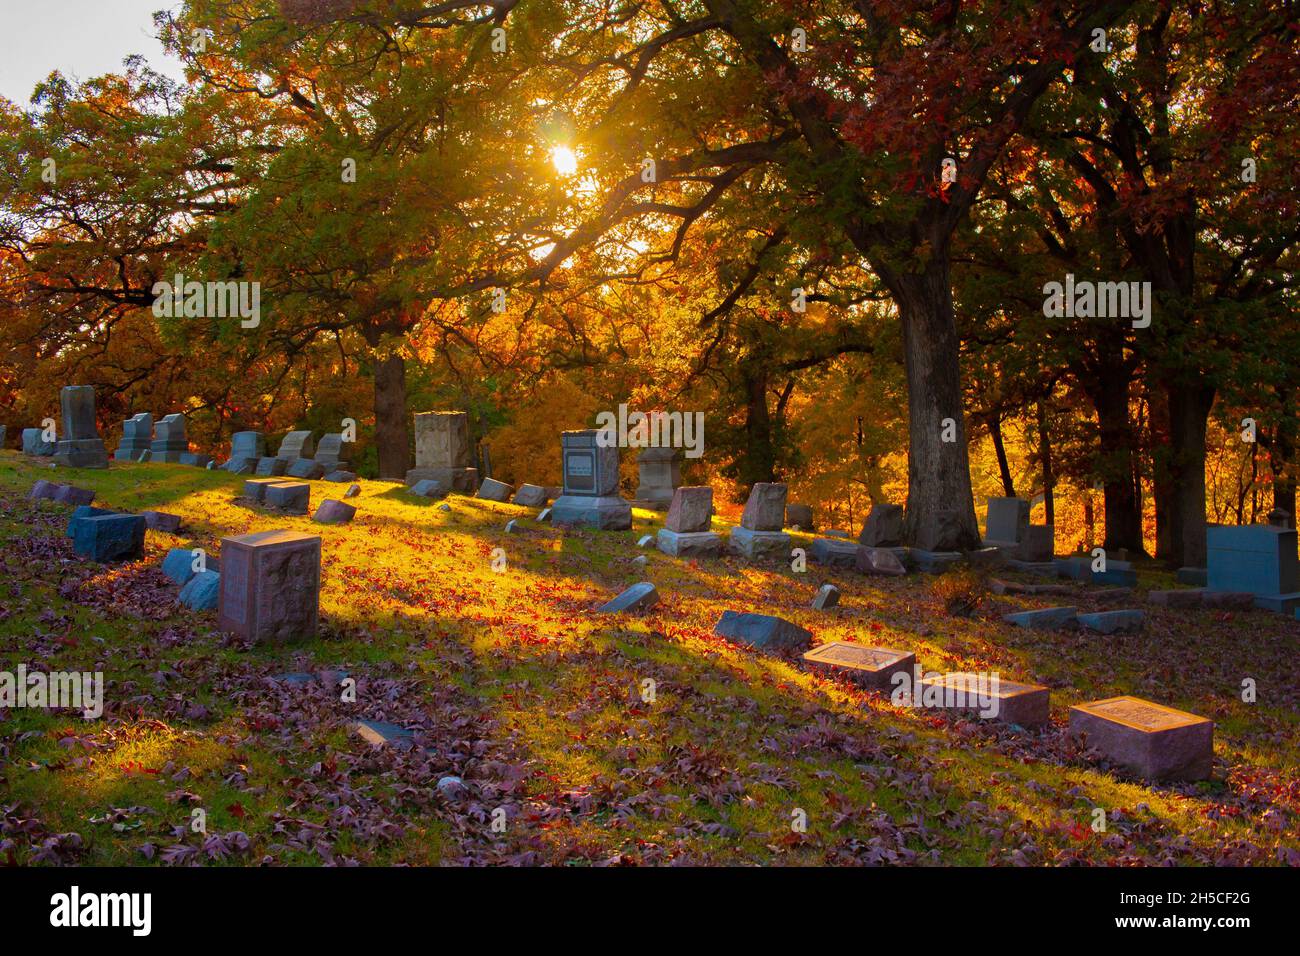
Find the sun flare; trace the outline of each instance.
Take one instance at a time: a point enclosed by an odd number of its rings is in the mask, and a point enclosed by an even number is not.
[[[570,148],[565,146],[556,146],[551,151],[551,161],[556,171],[560,176],[567,177],[573,176],[577,172],[578,164],[577,154]]]

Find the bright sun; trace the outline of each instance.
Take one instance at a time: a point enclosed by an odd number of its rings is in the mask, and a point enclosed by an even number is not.
[[[565,178],[576,174],[578,164],[577,157],[573,150],[565,146],[556,146],[551,151],[551,161],[557,173]]]

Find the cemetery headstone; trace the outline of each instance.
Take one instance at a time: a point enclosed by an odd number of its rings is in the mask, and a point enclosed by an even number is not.
[[[180,585],[186,584],[196,573],[193,566],[194,558],[190,549],[182,548],[171,548],[163,560],[161,567],[162,572],[170,579]]]
[[[894,674],[911,673],[917,661],[913,653],[885,648],[865,646],[841,641],[833,641],[821,645],[805,653],[801,658],[811,670],[848,677],[859,685],[869,689],[888,691],[894,686]]]
[[[874,504],[859,536],[859,543],[868,547],[896,547],[902,544],[904,521],[904,511],[902,506],[886,503]]]
[[[118,513],[108,509],[98,508],[87,504],[76,506],[66,528],[66,536],[71,539],[75,537],[75,529],[80,520],[92,517]]]
[[[3,425],[0,425],[0,451],[4,448],[7,437],[7,426]]]
[[[855,566],[860,573],[894,576],[902,576],[907,573],[907,569],[896,555],[889,549],[881,547],[872,547],[857,545],[855,549]]]
[[[837,567],[852,568],[856,566],[858,545],[849,540],[843,540],[828,538],[815,538],[809,550],[809,559],[815,563],[828,566]]]
[[[792,503],[786,506],[786,512],[785,527],[796,528],[803,532],[811,532],[815,530],[812,506],[805,504]]]
[[[65,386],[60,393],[63,427],[63,434],[57,444],[54,456],[56,464],[66,467],[77,467],[103,469],[108,467],[108,454],[103,442],[98,435],[96,426],[94,390],[92,386]]]
[[[1032,629],[1050,629],[1059,628],[1075,622],[1077,615],[1077,607],[1055,607],[1030,610],[1004,615],[1002,620],[1016,626]]]
[[[423,479],[437,480],[446,491],[472,493],[477,489],[479,478],[478,470],[472,466],[472,454],[467,413],[459,411],[415,413],[414,418],[415,442],[415,467],[405,474],[406,485],[413,485]]]
[[[781,530],[784,524],[787,487],[780,483],[757,482],[752,488],[743,513],[740,525],[733,530],[729,539],[729,546],[732,551],[751,560],[766,558],[785,559],[790,551],[790,536]]]
[[[91,515],[76,522],[73,535],[73,547],[76,554],[101,563],[139,559],[143,553],[146,525],[143,516],[117,513]]]
[[[619,451],[616,446],[600,444],[598,430],[563,431],[561,438],[563,485],[563,494],[553,502],[550,510],[552,523],[557,526],[589,527],[599,530],[629,530],[632,525],[632,506],[617,494]]]
[[[23,453],[35,457],[48,457],[54,455],[56,448],[55,443],[46,441],[43,437],[43,430],[39,428],[27,428],[22,431],[21,436]]]
[[[510,485],[492,478],[483,478],[475,496],[481,499],[499,502],[508,502],[513,489]]]
[[[357,478],[356,473],[342,469],[331,471],[324,475],[323,480],[336,483],[355,482]]]
[[[289,462],[288,460],[277,457],[264,457],[258,461],[254,473],[259,476],[266,477],[281,476],[285,475]]]
[[[264,438],[261,433],[254,431],[241,431],[233,434],[231,456],[222,468],[235,473],[251,473],[262,459],[266,457],[266,446]]]
[[[393,749],[405,751],[415,747],[412,732],[392,723],[373,720],[359,720],[352,725],[352,732],[374,748],[392,747]]]
[[[245,480],[243,488],[243,497],[259,503],[265,503],[266,497],[266,490],[270,485],[282,483],[285,479],[275,478],[256,478]]]
[[[29,491],[27,498],[35,500],[42,499],[49,500],[53,500],[58,490],[64,486],[58,483],[52,482],[42,479],[38,479]]]
[[[1256,606],[1291,616],[1300,603],[1300,560],[1297,555],[1297,530],[1270,525],[1248,526],[1212,526],[1207,528],[1207,587],[1209,591],[1247,592],[1255,595]]]
[[[639,480],[632,505],[639,508],[660,511],[666,510],[671,504],[675,491],[681,484],[680,466],[683,457],[681,449],[668,447],[647,447],[637,457]]]
[[[1015,682],[999,678],[996,687],[984,674],[953,672],[944,674],[922,675],[915,681],[914,704],[918,699],[922,706],[981,717],[1032,728],[1046,724],[1050,718],[1050,692],[1046,686]],[[977,701],[980,693],[988,696],[986,701]],[[996,713],[986,712],[983,705],[987,705],[989,711],[996,709]]]
[[[540,523],[545,522],[549,522],[551,517],[551,509],[548,507],[543,509],[539,513],[536,520]]]
[[[658,602],[659,597],[655,586],[649,582],[640,582],[631,586],[615,598],[598,609],[598,613],[617,613],[644,610]]]
[[[525,507],[544,507],[548,500],[545,488],[539,486],[525,483],[521,485],[514,495],[513,503]]]
[[[276,456],[286,462],[301,458],[312,458],[315,450],[315,444],[310,430],[299,430],[287,433],[282,441]]]
[[[283,481],[265,486],[264,502],[267,507],[277,509],[287,514],[306,515],[308,511],[310,495],[310,485],[304,482]]]
[[[121,442],[112,455],[116,460],[127,461],[137,461],[142,453],[151,450],[153,427],[152,415],[144,411],[123,422],[123,434]]]
[[[205,570],[193,576],[181,589],[177,601],[193,610],[212,610],[218,608],[220,588],[220,574],[210,570]]]
[[[59,485],[54,492],[52,500],[71,505],[90,505],[96,497],[95,491],[68,485]]]
[[[318,480],[324,476],[324,466],[316,460],[308,458],[299,458],[290,461],[285,470],[285,475],[296,478],[310,480]]]
[[[184,414],[174,413],[166,416],[156,424],[154,437],[151,447],[151,460],[172,463],[179,463],[182,455],[189,451]]]
[[[827,583],[820,586],[813,599],[812,606],[813,610],[826,610],[838,605],[840,596],[839,590],[834,584]]]
[[[321,465],[323,472],[329,472],[348,469],[350,463],[350,457],[352,453],[352,443],[343,441],[343,433],[326,433],[317,444],[314,459]]]
[[[987,545],[1005,548],[1014,553],[1027,534],[1030,523],[1030,502],[1016,497],[989,497],[987,501],[986,532],[984,538]]]
[[[708,486],[681,486],[675,490],[665,521],[665,527],[659,530],[656,536],[656,545],[661,552],[676,557],[698,557],[717,555],[722,547],[722,540],[719,535],[710,531],[713,494],[712,488]]]
[[[352,483],[344,493],[344,498],[351,498],[359,496],[361,489],[359,485],[360,484]]]
[[[221,549],[221,570],[218,626],[257,643],[280,643],[295,639],[314,637],[317,631],[319,609],[321,537],[294,531],[280,530],[223,538]]]
[[[743,613],[725,610],[715,627],[715,635],[750,645],[761,650],[774,652],[806,649],[811,643],[812,635],[810,631],[776,616],[752,613]]]
[[[1096,748],[1111,762],[1124,767],[1138,776],[1152,781],[1194,781],[1210,778],[1213,764],[1213,722],[1202,717],[1131,696],[1120,696],[1078,705],[1070,709],[1069,726],[1071,735],[1085,739],[1089,747]]]
[[[155,510],[146,510],[140,513],[145,518],[147,527],[152,530],[175,534],[179,530],[182,520],[180,516]]]
[[[342,524],[351,522],[356,513],[356,508],[342,501],[334,499],[324,499],[313,516],[314,521],[324,524]]]
[[[434,498],[443,497],[446,493],[443,489],[442,483],[434,479],[420,479],[410,486],[411,493],[419,497]]]

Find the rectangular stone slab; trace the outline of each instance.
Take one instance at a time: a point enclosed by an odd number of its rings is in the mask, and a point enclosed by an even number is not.
[[[1050,716],[1049,689],[1042,685],[1014,682],[999,678],[996,691],[986,679],[983,689],[997,704],[997,714],[986,718],[1030,728],[1046,724]],[[950,699],[947,691],[978,686],[973,681],[978,675],[967,673],[946,673],[948,674],[923,676],[917,682],[917,690],[924,703],[926,688],[943,689],[945,701],[935,704],[936,708],[960,712],[972,712],[980,716],[978,705],[972,706],[969,700]]]
[[[716,557],[722,550],[722,539],[718,534],[710,532],[678,532],[665,528],[659,530],[656,536],[656,546],[663,553],[676,558]]]
[[[1190,781],[1206,779],[1211,775],[1213,762],[1213,722],[1205,718],[1135,697],[1120,696],[1071,707],[1069,721],[1070,731],[1075,737],[1086,734],[1088,744],[1101,752],[1111,761],[1146,779],[1158,781]]]
[[[222,538],[218,625],[221,629],[241,635],[255,643],[280,643],[315,636],[318,624],[320,579],[321,537],[295,531],[279,530]]]
[[[916,660],[914,653],[891,649],[866,646],[839,641],[831,641],[803,654],[803,661],[814,670],[846,676],[861,686],[871,689],[885,691],[892,691],[894,675],[898,673],[910,673],[915,666]]]

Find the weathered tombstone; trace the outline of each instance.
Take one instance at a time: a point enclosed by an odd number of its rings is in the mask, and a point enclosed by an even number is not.
[[[815,538],[809,550],[809,559],[815,563],[829,566],[850,568],[855,567],[859,545],[855,544],[850,540],[843,540],[828,538]]]
[[[896,547],[902,544],[904,513],[902,506],[886,503],[874,504],[859,536],[859,544],[869,547]]]
[[[815,610],[826,610],[838,605],[840,594],[839,589],[833,584],[827,583],[820,586],[815,595],[811,607]]]
[[[179,463],[182,455],[188,453],[188,441],[186,433],[186,421],[183,414],[173,413],[166,416],[157,423],[151,449],[151,460],[173,463]]]
[[[177,584],[184,585],[197,573],[194,569],[194,557],[191,549],[179,548],[171,548],[163,560],[161,567],[162,572],[170,579]]]
[[[334,499],[325,499],[318,508],[313,517],[314,521],[324,524],[342,524],[351,522],[356,512],[356,508],[342,501]]]
[[[784,524],[787,487],[780,483],[757,482],[752,488],[743,513],[740,525],[733,530],[730,536],[729,545],[732,551],[751,560],[766,558],[786,559],[790,551],[790,536],[781,530]]]
[[[1297,556],[1297,531],[1291,528],[1268,525],[1248,526],[1211,526],[1207,528],[1207,587],[1210,592],[1221,591],[1248,592],[1255,595],[1255,606],[1290,615],[1300,606],[1300,561]]]
[[[545,507],[539,513],[536,520],[540,523],[549,522],[551,517],[551,508]]]
[[[649,582],[640,582],[628,588],[615,598],[598,609],[598,613],[617,613],[644,610],[658,602],[659,597],[655,586]]]
[[[441,482],[433,479],[420,479],[410,486],[410,492],[414,495],[421,497],[432,498],[436,498],[443,497],[446,493],[443,489]]]
[[[265,457],[259,460],[255,469],[254,474],[264,477],[273,477],[285,475],[289,462],[278,457]]]
[[[553,502],[550,510],[552,523],[557,526],[589,527],[599,530],[629,530],[632,525],[632,509],[628,502],[617,495],[619,450],[615,445],[602,445],[597,437],[602,433],[594,429],[562,432],[561,440],[562,448],[563,494]]]
[[[155,510],[146,510],[140,513],[145,518],[147,527],[152,530],[175,534],[179,530],[182,520],[180,516]]]
[[[897,556],[890,549],[879,547],[872,547],[857,545],[855,549],[855,566],[859,572],[866,574],[873,574],[893,576],[904,576],[907,572],[906,568]]]
[[[355,482],[357,478],[357,474],[350,471],[340,469],[328,472],[323,476],[323,480],[336,483]]]
[[[311,430],[289,431],[284,437],[277,452],[276,457],[289,462],[301,458],[311,458],[316,450]]]
[[[218,608],[220,589],[220,574],[209,569],[196,574],[182,587],[178,596],[178,603],[188,607],[193,610],[212,610]]]
[[[894,675],[898,673],[911,673],[917,661],[913,653],[878,647],[869,647],[841,641],[833,641],[821,645],[804,654],[802,659],[812,670],[846,676],[862,687],[889,692],[894,682]]]
[[[525,507],[544,507],[548,501],[546,491],[542,486],[525,483],[521,485],[514,495],[513,503]]]
[[[511,519],[505,523],[504,530],[506,534],[520,534],[524,532],[524,529],[518,523],[516,519]]]
[[[786,512],[785,527],[796,528],[803,532],[811,532],[815,530],[812,506],[805,504],[792,503],[786,506]]]
[[[1067,606],[1029,610],[1005,615],[1002,620],[1016,626],[1033,629],[1053,629],[1063,627],[1075,622],[1077,615],[1077,607]]]
[[[89,505],[94,501],[96,494],[95,490],[79,488],[71,485],[59,485],[54,492],[52,500],[71,505]]]
[[[218,627],[240,635],[255,643],[276,642],[315,637],[318,625],[321,553],[321,537],[293,531],[280,530],[223,538],[221,549],[221,570]]]
[[[210,469],[213,464],[213,458],[209,455],[200,453],[182,452],[178,460],[180,464],[195,467]]]
[[[1171,590],[1155,590],[1147,592],[1147,600],[1150,604],[1175,608],[1201,607],[1204,588],[1183,588]],[[1253,606],[1253,595],[1250,600]]]
[[[481,499],[499,502],[508,502],[513,490],[510,485],[492,478],[484,478],[481,483],[475,496]]]
[[[710,531],[713,493],[710,486],[681,486],[675,490],[665,521],[665,527],[656,534],[656,544],[660,551],[673,557],[694,557],[715,555],[721,550],[722,540],[719,535]]]
[[[121,461],[137,461],[141,453],[151,450],[153,426],[152,414],[145,412],[137,414],[123,422],[123,434],[121,442],[114,452],[113,457]]]
[[[54,455],[56,448],[55,443],[46,441],[43,437],[43,430],[39,428],[28,428],[23,430],[21,434],[22,448],[23,453],[35,457],[48,457]]]
[[[741,613],[726,609],[715,627],[715,635],[747,644],[765,651],[797,650],[807,648],[811,642],[812,634],[808,630],[776,616],[750,613]]]
[[[397,750],[409,750],[414,747],[413,732],[391,723],[372,720],[361,720],[352,724],[352,732],[374,748],[392,747]]]
[[[972,715],[1031,728],[1046,724],[1050,717],[1049,689],[1045,686],[998,679],[996,685],[985,674],[953,672],[944,674],[921,675],[915,682],[913,703],[925,707]]]
[[[1027,534],[1030,523],[1030,502],[1016,497],[989,497],[987,501],[986,532],[984,538],[986,545],[1005,548],[1014,553]]]
[[[308,458],[299,458],[290,461],[285,470],[285,475],[296,478],[310,480],[320,480],[324,475],[324,467],[319,461]]]
[[[345,470],[349,467],[352,450],[352,443],[344,441],[342,433],[328,433],[323,435],[316,448],[314,460],[320,464],[324,472]]]
[[[287,514],[306,515],[308,511],[310,495],[310,485],[304,482],[283,481],[265,486],[264,502],[267,507],[277,509]]]
[[[38,479],[33,485],[28,494],[27,498],[37,500],[41,499],[50,500],[54,500],[58,490],[64,487],[62,484],[48,481],[43,479]]]
[[[406,485],[413,485],[423,479],[437,480],[446,491],[472,493],[477,489],[479,477],[478,470],[473,467],[467,413],[458,411],[415,413],[414,418],[415,442],[415,467],[405,474]]]
[[[280,483],[286,479],[278,478],[255,478],[246,480],[243,487],[243,497],[259,503],[264,503],[267,486]]]
[[[359,496],[361,489],[358,483],[352,483],[344,493],[344,498],[353,498]]]
[[[66,530],[66,536],[71,539],[75,537],[75,530],[77,525],[81,520],[93,517],[119,513],[108,509],[98,508],[87,504],[77,506],[69,520]]]
[[[1109,760],[1146,779],[1157,781],[1193,781],[1206,779],[1212,774],[1214,722],[1195,715],[1131,696],[1121,696],[1078,705],[1070,709],[1069,726],[1071,735],[1084,738],[1088,746],[1097,749]]]
[[[222,468],[235,473],[251,473],[262,459],[266,457],[266,446],[264,438],[261,433],[254,431],[241,431],[233,434],[231,456]]]
[[[146,525],[143,516],[117,513],[91,515],[76,522],[73,535],[73,548],[78,555],[103,563],[114,561],[139,559],[143,553]]]
[[[108,453],[97,432],[95,416],[95,398],[93,386],[65,386],[60,393],[63,424],[63,437],[58,441],[54,456],[56,462],[59,466],[103,469],[108,467]]]
[[[676,489],[681,485],[680,467],[682,458],[682,449],[666,447],[647,447],[637,457],[639,481],[632,504],[636,507],[650,510],[663,511],[670,506]]]

